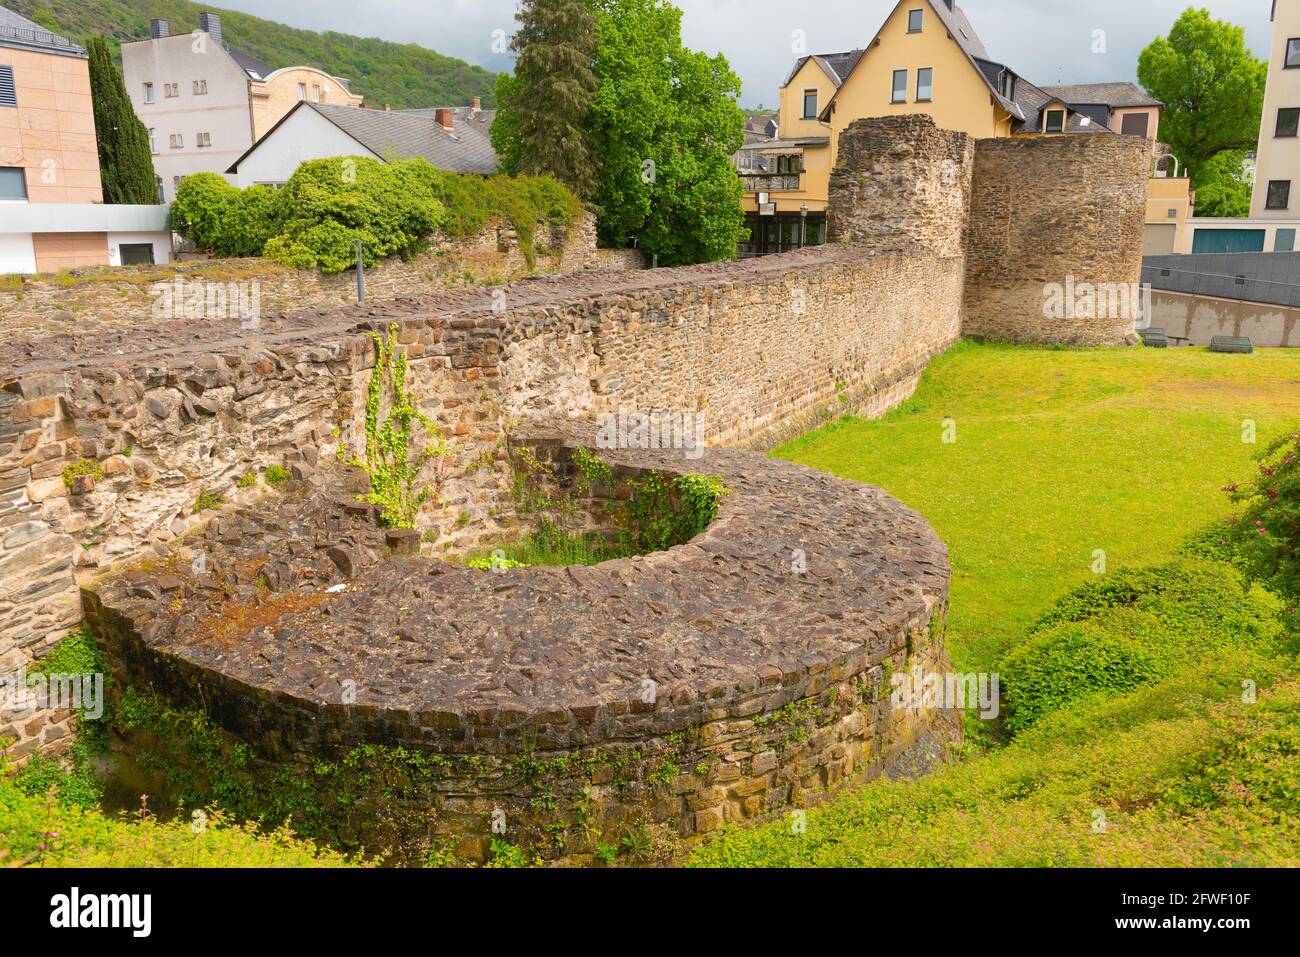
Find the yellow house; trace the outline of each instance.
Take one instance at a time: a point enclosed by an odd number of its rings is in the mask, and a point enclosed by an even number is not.
[[[1147,136],[1155,150],[1160,104],[1129,83],[1040,88],[990,57],[963,10],[952,0],[900,0],[866,48],[839,53],[807,56],[797,61],[779,92],[779,139],[745,146],[736,163],[745,186],[743,203],[751,226],[749,241],[741,244],[740,256],[760,255],[823,241],[830,172],[835,162],[839,134],[856,118],[923,113],[931,116],[939,127],[965,132],[976,138],[1041,135],[1126,133]],[[1191,214],[1185,179],[1181,181],[1183,203],[1172,197],[1182,222]],[[1147,216],[1166,215],[1171,205],[1163,195]],[[1167,179],[1163,191],[1177,193],[1177,181]]]
[[[293,66],[272,71],[260,81],[252,80],[250,87],[255,141],[263,136],[300,102],[305,101],[357,107],[362,105],[363,97],[350,92],[347,81],[310,66]]]

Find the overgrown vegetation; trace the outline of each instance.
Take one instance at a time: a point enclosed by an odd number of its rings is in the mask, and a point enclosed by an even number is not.
[[[1228,536],[1222,543],[1227,548],[1235,542],[1245,568],[1253,579],[1268,585],[1280,594],[1297,598],[1288,603],[1287,614],[1292,627],[1300,631],[1300,548],[1300,432],[1279,437],[1262,451],[1255,479],[1244,485],[1233,484],[1226,487],[1233,501],[1242,505],[1244,509],[1234,527],[1225,530]]]
[[[103,469],[101,464],[93,459],[82,457],[76,461],[67,464],[62,471],[62,477],[65,487],[71,490],[74,486],[76,478],[80,476],[88,476],[94,480],[98,480],[103,477]]]
[[[369,267],[394,254],[407,260],[425,250],[436,233],[460,238],[474,234],[494,220],[512,224],[530,268],[536,263],[536,231],[544,225],[569,230],[583,212],[578,198],[549,176],[483,177],[439,171],[422,158],[386,162],[366,157],[335,157],[304,162],[279,191],[262,185],[238,189],[213,172],[185,177],[172,206],[173,226],[203,249],[227,257],[265,256],[290,267],[334,273],[356,266],[356,242],[361,241],[363,261]]]
[[[550,465],[538,458],[530,448],[517,449],[513,496],[520,513],[540,515],[538,529],[523,539],[503,543],[489,553],[467,559],[472,567],[497,570],[523,566],[589,564],[661,550],[689,541],[715,520],[720,499],[730,493],[720,477],[689,473],[676,477],[653,471],[625,482],[626,502],[616,513],[615,526],[607,530],[617,538],[589,531],[580,533],[566,531],[583,508],[581,500],[597,483],[612,483],[614,471],[596,453],[584,448],[575,449],[571,460],[576,474],[568,488]],[[622,490],[609,489],[614,499],[623,499]]]
[[[450,449],[437,424],[418,409],[406,384],[408,366],[406,352],[397,345],[398,328],[395,323],[389,326],[387,339],[375,332],[366,333],[375,342],[376,358],[367,389],[364,458],[359,458],[348,450],[345,440],[339,444],[339,457],[366,470],[372,487],[366,498],[369,503],[380,507],[383,520],[390,528],[413,528],[420,508],[428,499],[431,491],[429,483],[420,483],[421,472],[430,460],[447,455]],[[418,451],[413,446],[417,426],[424,435]]]

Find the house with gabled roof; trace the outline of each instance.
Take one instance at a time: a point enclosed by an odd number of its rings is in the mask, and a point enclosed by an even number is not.
[[[899,0],[870,42],[860,49],[799,57],[781,89],[778,140],[746,148],[763,156],[743,170],[744,203],[752,231],[739,254],[757,255],[823,242],[830,171],[835,164],[839,134],[853,121],[865,117],[925,113],[939,126],[979,138],[1081,134],[1091,135],[1144,134],[1154,147],[1161,105],[1130,84],[1097,84],[1084,87],[1039,87],[1002,62],[993,59],[963,9],[953,0]],[[1183,201],[1160,205],[1160,215],[1168,221],[1170,208],[1181,221],[1191,214],[1185,179],[1181,185]],[[1148,118],[1140,132],[1130,114]]]
[[[150,38],[121,44],[124,81],[135,111],[149,131],[154,165],[164,200],[172,201],[183,177],[199,172],[222,172],[300,103],[309,102],[358,109],[364,100],[350,91],[348,81],[306,64],[278,68],[231,47],[224,39],[219,14],[201,12],[198,31],[172,33],[170,22],[161,18],[150,21]]]
[[[309,160],[343,156],[361,156],[382,161],[422,157],[441,170],[487,175],[497,172],[501,162],[490,142],[490,128],[496,111],[483,111],[476,97],[468,107],[395,110],[358,109],[314,102],[301,102],[224,171],[240,188],[255,185],[283,186],[300,164]]]

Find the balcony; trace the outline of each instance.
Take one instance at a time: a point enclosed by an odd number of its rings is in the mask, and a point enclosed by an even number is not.
[[[738,170],[745,192],[765,192],[796,191],[800,189],[801,174],[777,174],[764,171],[754,171]]]

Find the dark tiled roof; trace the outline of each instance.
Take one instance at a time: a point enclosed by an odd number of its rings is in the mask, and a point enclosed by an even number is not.
[[[833,81],[838,88],[856,65],[866,50],[858,49],[838,53],[816,54],[799,58],[783,83],[783,87],[789,83],[809,59],[815,60]]]
[[[318,103],[306,103],[313,109],[380,157],[391,153],[402,158],[422,156],[437,168],[454,172],[490,174],[499,170],[500,159],[492,148],[489,133],[495,111],[475,111],[468,107],[453,109],[453,131],[447,131],[436,121],[434,109],[387,111]]]
[[[276,70],[275,68],[256,59],[233,49],[227,48],[229,54],[242,69],[254,79],[264,79]]]
[[[0,7],[0,46],[40,50],[84,57],[86,53],[84,48],[5,7]]]
[[[1046,86],[1041,88],[1050,95],[1055,96],[1070,104],[1100,104],[1111,108],[1156,107],[1163,107],[1164,103],[1152,97],[1130,82],[1110,82],[1104,83]]]
[[[1094,109],[1086,113],[1075,109],[1067,102],[1023,78],[1017,77],[1014,98],[1024,117],[1012,123],[1012,132],[1019,133],[1037,132],[1041,130],[1043,109],[1055,102],[1063,102],[1067,107],[1066,132],[1112,132],[1107,128],[1108,115],[1103,116],[1099,122]]]

